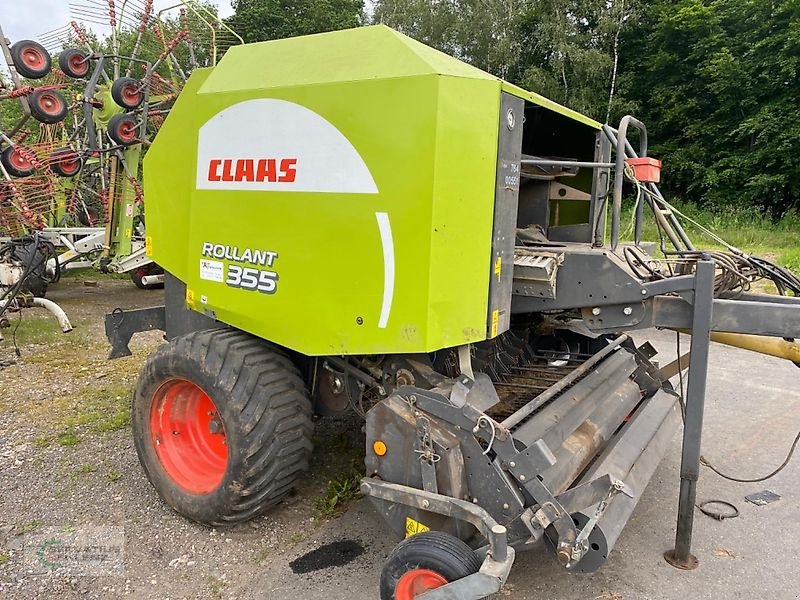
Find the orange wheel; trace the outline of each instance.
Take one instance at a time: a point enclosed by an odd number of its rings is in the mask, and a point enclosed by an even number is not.
[[[409,537],[396,546],[387,559],[382,570],[380,585],[380,600],[412,600],[428,591],[441,587],[477,572],[480,567],[480,562],[471,548],[458,538],[442,532],[430,531]]]

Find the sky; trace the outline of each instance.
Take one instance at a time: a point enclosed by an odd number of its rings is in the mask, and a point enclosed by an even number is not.
[[[6,37],[13,42],[22,39],[37,39],[42,34],[59,28],[68,24],[71,18],[69,4],[105,4],[105,0],[0,0],[0,24]],[[224,17],[232,14],[229,0],[210,0],[219,7],[220,15]],[[155,0],[154,5],[157,10],[177,4],[179,0]],[[120,5],[123,0],[115,0]]]

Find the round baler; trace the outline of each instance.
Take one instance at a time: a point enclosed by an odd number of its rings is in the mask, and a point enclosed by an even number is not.
[[[645,125],[629,117],[615,130],[381,26],[233,47],[216,68],[195,70],[145,158],[147,254],[165,269],[165,307],[112,313],[105,324],[115,357],[129,353],[127,344],[134,332],[161,327],[170,341],[145,362],[135,391],[132,422],[138,454],[148,477],[165,502],[190,519],[213,526],[233,525],[260,515],[284,498],[307,467],[312,449],[312,414],[329,415],[353,410],[366,418],[366,471],[360,487],[402,541],[388,558],[380,579],[381,599],[482,598],[501,589],[517,552],[545,543],[566,571],[596,570],[610,553],[681,422],[681,404],[668,379],[686,364],[657,369],[650,344],[636,345],[626,331],[656,326],[693,330],[680,517],[674,562],[688,564],[693,494],[710,330],[721,327],[711,314],[725,316],[725,331],[789,336],[794,299],[778,304],[752,294],[742,303],[721,287],[714,260],[689,248],[679,270],[669,273],[638,244],[618,243],[622,182],[626,176],[651,204],[661,227],[680,245],[686,235],[658,198],[658,162],[647,158]],[[641,130],[638,153],[626,139],[629,126]],[[772,319],[751,319],[753,311],[771,311]],[[612,220],[610,245],[604,232],[607,212]],[[608,187],[612,169],[616,174],[613,198]]]

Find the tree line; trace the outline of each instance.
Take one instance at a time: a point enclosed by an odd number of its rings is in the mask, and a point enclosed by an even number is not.
[[[800,84],[797,77],[800,58],[800,0],[377,0],[366,7],[361,0],[235,0],[230,25],[250,42],[352,27],[381,22],[475,66],[613,125],[623,114],[634,114],[648,124],[652,154],[664,160],[665,189],[671,195],[717,209],[733,205],[761,207],[776,216],[800,208]]]

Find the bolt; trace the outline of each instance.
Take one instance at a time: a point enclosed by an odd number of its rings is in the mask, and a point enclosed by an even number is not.
[[[642,289],[641,291],[641,295],[645,296],[646,294],[647,296],[647,291],[646,289]]]
[[[473,499],[473,503],[476,504],[478,504],[478,500],[475,496]]]
[[[218,420],[214,419],[214,420],[209,421],[208,427],[211,434],[219,434],[222,430],[222,425]]]
[[[600,308],[596,307],[592,309],[592,315],[597,316],[601,313],[601,312]]]
[[[509,465],[511,468],[515,468],[516,467],[516,463],[513,461],[512,460],[509,464]]]
[[[571,553],[568,547],[563,547],[558,550],[557,557],[558,561],[563,565],[569,564],[571,557]]]
[[[508,504],[506,503],[503,504],[503,509],[506,510],[508,510],[510,508]]]
[[[524,475],[520,475],[519,477],[520,481],[524,481],[526,480],[526,476]]]
[[[430,503],[427,499],[423,499],[421,503],[421,506],[424,508],[428,508],[430,504]]]
[[[172,434],[175,436],[177,436],[181,433],[178,431],[173,431]]]
[[[633,309],[630,307],[625,307],[623,310],[624,315],[629,316],[633,313]]]

